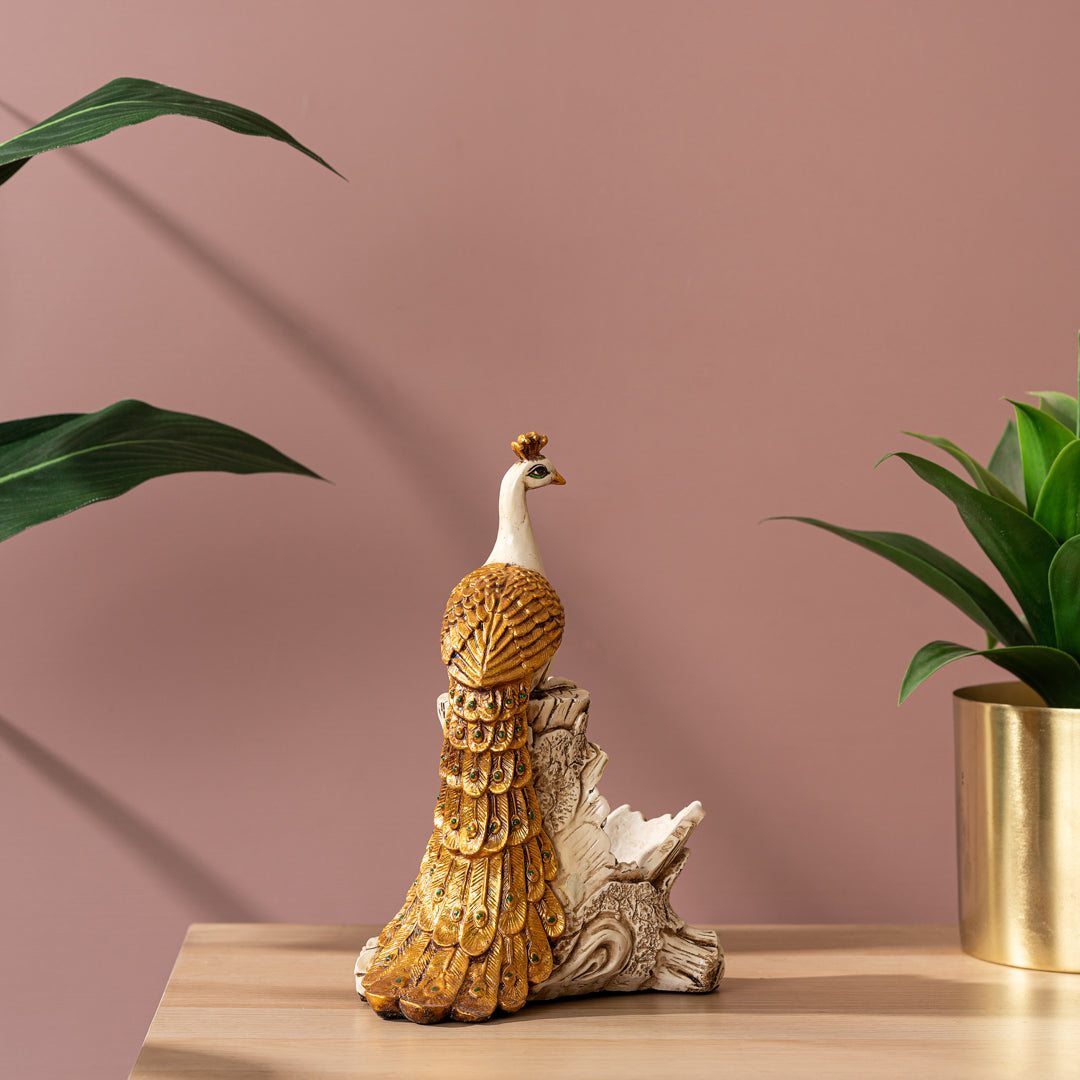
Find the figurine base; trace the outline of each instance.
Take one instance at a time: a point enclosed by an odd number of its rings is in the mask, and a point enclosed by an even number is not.
[[[672,910],[668,895],[689,855],[685,842],[705,814],[699,801],[693,802],[677,814],[648,819],[624,805],[612,810],[596,787],[607,763],[607,755],[587,738],[589,693],[568,680],[547,678],[529,700],[534,783],[545,828],[556,850],[560,869],[553,886],[566,912],[566,931],[553,945],[555,964],[551,977],[531,991],[528,1000],[544,1000],[604,991],[663,990],[677,992],[710,992],[724,975],[724,954],[714,932],[689,926]],[[355,964],[357,990],[363,998],[360,980],[369,967],[378,939],[370,938]],[[448,704],[445,694],[437,701],[440,724]]]

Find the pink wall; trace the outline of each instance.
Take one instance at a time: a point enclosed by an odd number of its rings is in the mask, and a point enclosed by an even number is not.
[[[436,635],[448,589],[488,553],[509,440],[524,428],[545,431],[569,486],[533,496],[534,522],[569,621],[558,671],[593,690],[592,735],[612,756],[604,793],[655,815],[700,797],[709,812],[674,900],[696,921],[952,921],[954,917],[950,689],[994,674],[978,663],[941,674],[898,711],[895,693],[909,654],[932,637],[979,640],[960,615],[873,557],[791,523],[757,524],[770,513],[808,513],[860,527],[907,529],[965,555],[974,550],[946,503],[882,454],[905,445],[900,428],[945,434],[985,456],[1008,413],[999,396],[1073,385],[1080,246],[1080,160],[1075,101],[1076,5],[793,3],[214,2],[65,2],[20,7],[5,23],[0,99],[39,118],[117,74],[143,75],[249,105],[283,123],[351,178],[347,185],[283,148],[172,119],[123,133],[85,152],[35,161],[0,192],[3,417],[97,408],[123,396],[207,414],[255,431],[333,480],[333,487],[290,477],[175,477],[14,538],[1,550],[0,721],[4,1072],[23,1078],[120,1076],[133,1059],[186,924],[200,919],[370,923],[391,915],[427,838],[438,743],[432,701],[444,686]],[[0,110],[0,138],[22,126]]]

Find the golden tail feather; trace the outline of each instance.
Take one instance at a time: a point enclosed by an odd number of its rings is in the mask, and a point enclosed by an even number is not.
[[[530,988],[549,978],[553,964],[550,942],[564,932],[564,912],[550,885],[558,870],[554,850],[544,830],[532,785],[525,712],[528,689],[524,682],[479,690],[451,681],[451,708],[446,719],[440,770],[442,782],[435,812],[435,828],[415,880],[399,913],[379,937],[379,952],[362,981],[365,997],[381,1016],[402,1016],[421,1024],[445,1020],[480,1021],[489,1019],[497,1008],[510,1013],[524,1006]]]

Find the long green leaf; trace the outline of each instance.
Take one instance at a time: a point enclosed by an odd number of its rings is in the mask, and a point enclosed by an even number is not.
[[[77,418],[83,414],[57,414],[46,416],[2,422],[0,422],[0,446],[19,441],[52,429]]]
[[[1078,410],[1077,399],[1063,393],[1055,391],[1028,391],[1030,395],[1038,399],[1040,409],[1047,413],[1073,433],[1077,433]]]
[[[298,141],[284,129],[257,113],[221,100],[202,96],[147,80],[132,78],[118,78],[108,83],[17,136],[0,144],[0,184],[6,180],[31,157],[43,152],[96,139],[120,128],[165,115],[182,115],[208,121],[242,134],[267,137],[283,142],[335,172],[325,160]]]
[[[1080,536],[1076,536],[1064,543],[1051,564],[1049,575],[1049,585],[1057,637],[1057,647],[1080,661]]]
[[[1051,644],[1056,641],[1047,578],[1050,564],[1059,546],[1052,535],[1025,513],[978,490],[944,467],[917,455],[901,452],[896,454],[922,479],[936,488],[952,501],[969,531],[1001,574],[1025,615],[1035,640],[1041,644]]]
[[[1019,497],[1013,493],[1005,483],[954,443],[946,438],[934,436],[929,436],[909,431],[903,433],[931,444],[948,453],[963,466],[978,489],[1022,510],[1026,509]]]
[[[1080,533],[1080,440],[1073,440],[1056,458],[1043,484],[1033,517],[1061,543]]]
[[[1022,500],[1024,495],[1024,483],[1019,441],[1015,420],[1009,419],[988,463],[988,470],[997,477],[1017,496],[1018,500]]]
[[[1034,512],[1042,486],[1053,463],[1064,448],[1075,439],[1074,431],[1064,426],[1047,413],[1027,403],[1010,401],[1015,408],[1023,471],[1025,495],[1029,511]]]
[[[289,472],[318,478],[315,473],[258,439],[230,426],[189,414],[160,410],[138,401],[122,401],[95,413],[74,415],[20,440],[0,446],[0,541],[29,527],[73,511],[92,502],[113,498],[154,477],[186,471],[222,471],[236,473]]]
[[[911,660],[902,682],[899,699],[900,704],[927,678],[941,668],[956,660],[972,656],[980,656],[990,660],[1026,683],[1052,707],[1080,707],[1080,664],[1070,655],[1056,648],[1045,646],[1025,646],[977,650],[946,641],[934,641],[922,647]]]
[[[949,601],[993,637],[1010,645],[1033,644],[1033,638],[1028,630],[996,592],[977,576],[951,557],[918,538],[902,533],[853,530],[833,525],[814,518],[789,516],[769,520],[794,520],[817,527],[845,539],[878,555],[911,574]]]

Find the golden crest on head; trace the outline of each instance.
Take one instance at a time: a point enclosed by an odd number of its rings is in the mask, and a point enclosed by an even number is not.
[[[512,442],[511,447],[517,456],[523,461],[533,460],[542,456],[542,452],[548,441],[548,436],[534,432],[520,434],[518,439]]]

